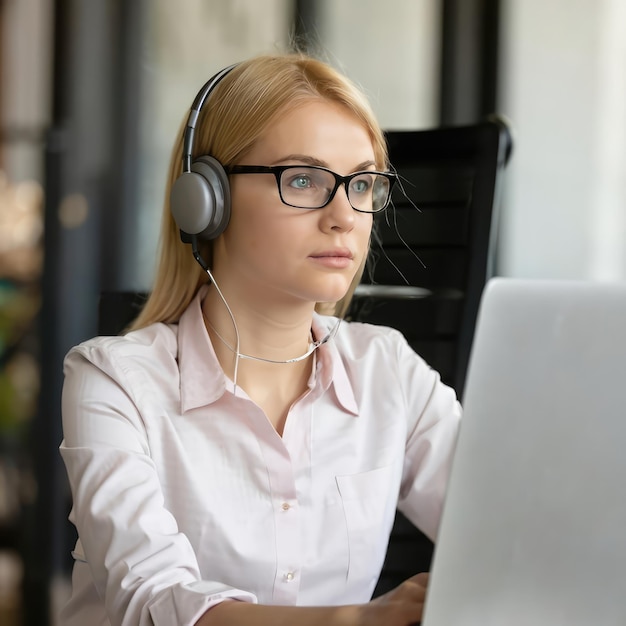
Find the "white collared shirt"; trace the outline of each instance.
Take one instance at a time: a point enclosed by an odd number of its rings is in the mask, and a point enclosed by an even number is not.
[[[317,350],[308,392],[291,407],[281,438],[261,409],[223,374],[200,315],[204,287],[176,324],[156,324],[120,337],[98,337],[72,349],[66,358],[63,397],[63,440],[61,448],[73,495],[71,519],[78,529],[72,596],[61,617],[66,626],[106,624],[173,626],[191,626],[208,608],[226,598],[277,605],[330,605],[368,602],[377,582],[397,507],[431,538],[435,539],[461,412],[455,395],[394,329],[344,322],[335,337]],[[312,325],[316,339],[326,336],[336,319],[315,315]]]

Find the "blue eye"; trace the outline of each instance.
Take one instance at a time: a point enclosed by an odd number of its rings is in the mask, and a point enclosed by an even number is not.
[[[289,183],[290,186],[299,189],[304,189],[309,188],[313,185],[309,177],[305,175],[298,175],[292,179]]]
[[[351,187],[353,191],[360,194],[368,192],[371,188],[372,184],[371,177],[367,176],[362,176],[353,180]]]

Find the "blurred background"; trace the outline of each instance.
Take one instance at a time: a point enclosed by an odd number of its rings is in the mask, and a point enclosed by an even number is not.
[[[493,113],[507,117],[513,129],[515,153],[508,167],[498,230],[497,275],[615,281],[626,279],[626,2],[617,0],[211,0],[0,0],[0,623],[7,626],[56,624],[56,610],[67,595],[73,530],[68,521],[69,497],[58,449],[61,438],[60,401],[63,356],[71,346],[96,334],[98,294],[104,290],[148,290],[151,283],[169,152],[177,130],[198,88],[219,68],[258,53],[288,50],[294,41],[344,71],[367,91],[384,129],[418,129],[474,123]]]

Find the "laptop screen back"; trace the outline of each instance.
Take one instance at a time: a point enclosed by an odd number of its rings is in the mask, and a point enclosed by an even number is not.
[[[483,295],[464,395],[464,415],[433,563],[423,626],[625,626],[626,618],[626,285],[496,278],[489,282]]]

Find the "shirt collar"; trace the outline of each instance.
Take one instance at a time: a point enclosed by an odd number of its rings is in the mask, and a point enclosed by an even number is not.
[[[180,374],[181,413],[216,402],[232,385],[227,379],[216,356],[203,320],[202,311],[202,302],[208,289],[208,285],[203,285],[180,318],[178,325],[178,355]],[[356,416],[359,412],[353,388],[345,364],[333,337],[316,351],[316,386],[320,384],[320,391],[327,391],[332,385],[338,402],[347,411]],[[329,333],[337,322],[336,318],[324,316],[314,313],[312,324],[313,335],[317,340],[322,339]],[[342,332],[340,326],[335,337]]]
[[[337,399],[344,409],[358,417],[359,410],[352,385],[343,359],[341,355],[336,341],[341,333],[343,322],[335,334],[335,338],[331,338],[328,342],[320,346],[317,351],[317,367],[322,389],[327,390],[332,384]],[[314,313],[312,324],[313,333],[316,340],[322,340],[333,328],[337,322],[337,318],[324,316]]]
[[[216,356],[203,320],[201,305],[208,289],[208,285],[203,285],[180,318],[178,326],[178,354],[180,377],[181,412],[184,413],[189,410],[213,403],[223,395],[227,386],[226,377]]]

